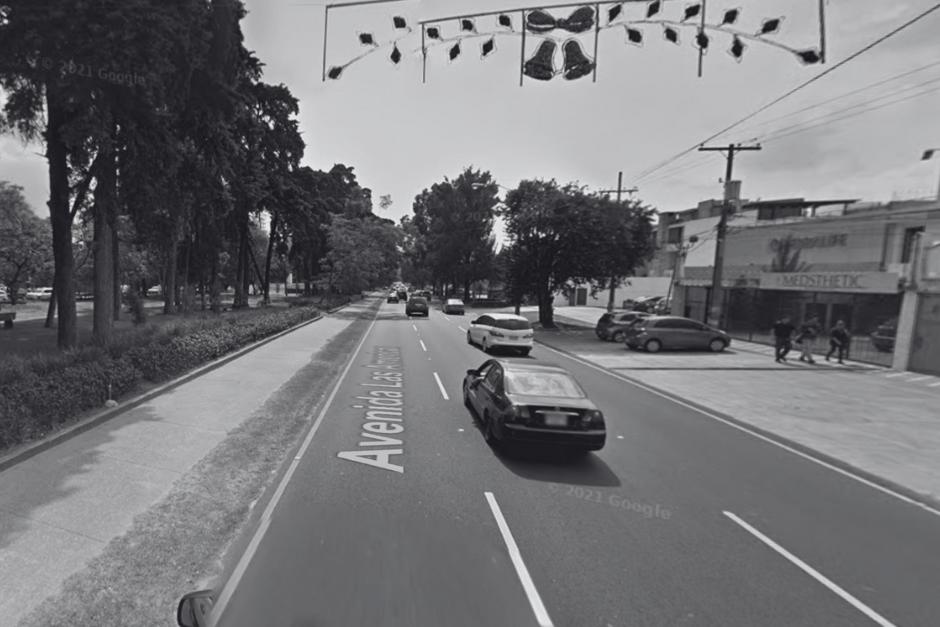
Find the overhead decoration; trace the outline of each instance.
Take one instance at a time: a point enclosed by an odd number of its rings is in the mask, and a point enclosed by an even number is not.
[[[557,19],[547,12],[542,10],[536,10],[528,13],[526,17],[526,27],[530,32],[542,34],[559,29],[577,34],[587,31],[595,26],[595,10],[589,6],[582,6],[574,11],[568,18]]]
[[[647,43],[644,26],[660,27],[667,44],[679,45],[685,29],[687,38],[698,52],[699,75],[702,76],[703,58],[711,47],[724,48],[735,62],[741,63],[752,43],[768,45],[790,53],[802,64],[810,65],[825,62],[821,28],[819,47],[805,46],[793,47],[777,39],[783,29],[785,16],[748,15],[750,8],[713,6],[717,0],[687,0],[683,3],[660,0],[613,0],[605,3],[589,4],[581,2],[545,10],[541,8],[524,8],[439,18],[420,22],[421,47],[414,51],[420,55],[426,76],[430,55],[444,55],[451,63],[462,55],[464,40],[472,40],[474,48],[479,45],[481,60],[493,57],[503,46],[497,45],[500,37],[521,38],[520,84],[526,77],[546,82],[556,77],[573,81],[593,74],[596,81],[597,60],[584,52],[592,43],[596,55],[600,34],[610,29],[623,28],[625,44],[640,47]],[[406,50],[403,41],[415,34],[408,15],[393,15],[388,32],[370,31],[357,33],[358,42],[365,50],[344,64],[328,66],[324,54],[323,79],[339,80],[350,66],[382,48],[393,65],[398,66],[405,60]],[[453,35],[444,37],[444,28]],[[327,5],[328,10],[343,5]],[[825,16],[820,12],[820,27]]]
[[[481,47],[481,56],[485,58],[495,51],[495,37],[491,37],[491,38],[483,43]]]

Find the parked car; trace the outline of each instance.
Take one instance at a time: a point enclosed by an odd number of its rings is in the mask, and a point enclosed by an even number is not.
[[[429,314],[429,306],[426,298],[418,296],[412,296],[407,302],[405,312],[407,316],[414,316],[418,315],[427,317]]]
[[[606,442],[606,427],[603,413],[597,408],[571,374],[561,367],[537,362],[512,362],[504,360],[488,360],[478,368],[468,370],[463,383],[464,403],[480,421],[485,440],[495,446],[506,441],[564,445],[584,451],[600,450]]]
[[[442,308],[445,314],[450,314],[463,315],[465,312],[465,306],[463,300],[452,298],[446,300]]]
[[[387,299],[387,303],[398,303],[399,301],[398,293],[397,292],[393,292],[388,295]]]
[[[731,343],[731,337],[725,332],[688,318],[673,316],[651,316],[639,321],[627,329],[625,343],[629,349],[642,349],[654,353],[664,349],[707,350],[718,352],[725,350]]]
[[[161,285],[157,285],[147,289],[146,294],[147,297],[159,297],[163,295],[163,290]]]
[[[10,302],[9,292],[5,286],[0,286],[0,302],[7,303],[5,302]]]
[[[75,291],[75,297],[76,301],[89,301],[94,300],[94,296],[93,292],[81,291]]]
[[[602,314],[595,327],[595,332],[598,338],[605,341],[623,342],[626,338],[626,329],[628,328],[639,320],[651,316],[648,313],[635,311],[615,311]]]
[[[659,303],[666,298],[663,296],[650,296],[646,297],[642,297],[635,300],[633,304],[633,310],[642,312],[653,313]]]
[[[874,332],[870,333],[870,338],[874,346],[878,351],[885,352],[893,352],[895,344],[897,329],[897,318],[892,318],[879,325]]]
[[[26,293],[26,297],[29,299],[40,300],[44,300],[48,301],[52,298],[53,288],[51,287],[30,288]]]
[[[488,353],[491,349],[498,348],[512,349],[524,356],[528,355],[532,348],[534,335],[530,322],[524,317],[506,313],[493,313],[483,315],[470,322],[470,326],[467,332],[467,342],[472,345],[479,345],[483,351]]]

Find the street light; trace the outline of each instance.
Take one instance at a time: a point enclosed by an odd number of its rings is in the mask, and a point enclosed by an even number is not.
[[[935,155],[940,154],[940,148],[934,148],[925,150],[922,156],[922,161],[926,161],[932,159]],[[940,201],[940,182],[938,182],[937,200]]]

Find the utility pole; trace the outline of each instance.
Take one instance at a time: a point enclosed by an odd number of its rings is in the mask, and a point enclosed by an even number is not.
[[[732,179],[735,153],[741,151],[754,151],[761,150],[761,146],[744,146],[734,143],[721,147],[710,147],[700,146],[698,150],[703,152],[714,151],[726,153],[726,170],[724,182],[724,200],[717,230],[715,254],[713,269],[712,286],[706,299],[706,320],[708,324],[718,327],[723,323],[722,277],[727,227],[732,201],[738,200],[739,192],[735,190]]]
[[[601,193],[609,194],[615,192],[618,206],[620,205],[623,192],[631,194],[638,192],[638,188],[634,187],[626,190],[623,189],[623,173],[621,170],[618,174],[618,179],[617,188],[614,190],[601,190]],[[607,311],[613,311],[615,302],[615,294],[617,277],[610,277],[610,289]]]

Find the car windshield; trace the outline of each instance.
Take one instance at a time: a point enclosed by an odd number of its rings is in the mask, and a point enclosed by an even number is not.
[[[539,372],[513,371],[506,372],[507,391],[512,394],[535,396],[543,396],[563,398],[582,398],[586,396],[574,379],[565,373],[557,372]]]
[[[496,319],[493,326],[501,329],[510,330],[524,330],[531,329],[531,325],[528,320],[510,319]]]

